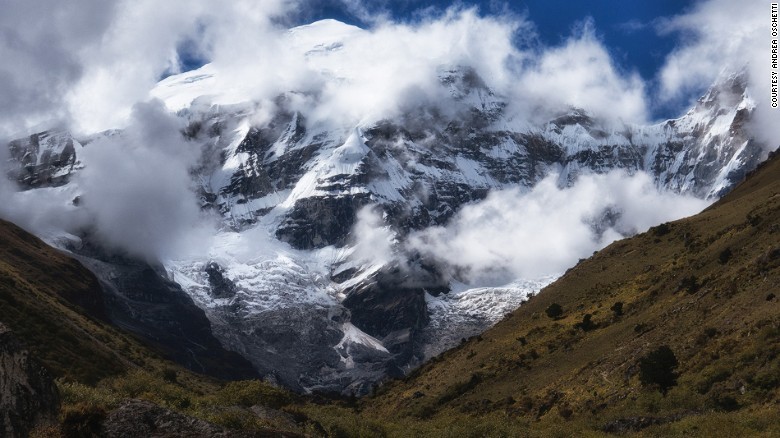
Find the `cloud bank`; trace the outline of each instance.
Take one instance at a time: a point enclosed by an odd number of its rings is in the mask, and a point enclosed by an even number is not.
[[[655,187],[651,177],[643,173],[630,176],[617,171],[602,175],[582,175],[572,187],[560,189],[557,185],[557,175],[549,175],[529,192],[513,189],[491,192],[484,201],[463,207],[446,226],[430,228],[410,235],[407,247],[450,268],[450,276],[475,286],[499,286],[519,278],[532,279],[559,274],[593,252],[622,237],[647,230],[652,225],[694,214],[706,207],[707,202],[695,198],[659,192]]]
[[[0,216],[20,224],[39,235],[56,237],[64,231],[76,235],[86,231],[98,237],[97,241],[108,249],[153,261],[175,255],[181,256],[206,249],[214,232],[213,222],[201,211],[189,171],[195,164],[200,155],[199,145],[186,141],[181,133],[183,120],[169,113],[160,101],[138,104],[133,108],[129,124],[122,133],[99,137],[84,148],[80,158],[85,168],[76,175],[76,183],[61,187],[16,192],[10,184],[0,186]]]
[[[134,106],[131,118],[131,125],[118,136],[99,139],[84,149],[83,160],[85,168],[78,176],[77,185],[83,190],[81,195],[83,207],[89,214],[91,224],[101,243],[127,252],[132,255],[150,258],[171,256],[190,250],[189,246],[199,242],[200,249],[208,247],[208,222],[202,217],[189,172],[201,153],[197,144],[185,141],[181,133],[183,121],[167,112],[160,101],[152,101]]]
[[[752,95],[758,104],[755,119],[757,130],[776,147],[780,129],[768,109],[766,85],[768,13],[762,2],[739,4],[725,0],[698,2],[690,13],[664,21],[659,30],[680,35],[682,45],[669,56],[658,77],[662,94],[648,97],[648,87],[635,72],[619,69],[588,19],[558,46],[540,46],[532,24],[520,15],[492,16],[462,6],[419,14],[412,22],[400,23],[380,15],[369,30],[323,23],[290,32],[285,22],[308,7],[306,0],[236,0],[215,6],[212,1],[75,0],[67,4],[50,0],[31,0],[23,2],[3,1],[0,17],[0,138],[24,134],[46,122],[70,125],[75,132],[91,133],[110,128],[127,128],[123,136],[102,138],[85,148],[85,169],[79,181],[83,194],[48,189],[20,195],[8,180],[0,184],[1,215],[41,229],[58,224],[68,230],[90,226],[109,244],[146,257],[183,244],[183,231],[195,228],[200,214],[187,172],[196,152],[179,134],[180,122],[157,103],[148,103],[149,91],[164,74],[180,71],[179,49],[185,44],[220,72],[216,89],[223,91],[239,87],[243,98],[257,99],[268,109],[280,93],[293,91],[292,102],[314,123],[367,123],[422,103],[441,102],[446,89],[438,86],[437,75],[441,67],[472,66],[489,87],[513,104],[507,109],[519,121],[576,105],[606,119],[645,122],[650,101],[680,99],[724,69],[748,67]],[[618,223],[598,236],[586,222],[609,206],[597,193],[621,196],[607,187],[608,183],[632,188],[632,181],[611,177],[587,177],[571,190],[557,190],[548,181],[527,195],[514,190],[492,194],[484,203],[464,209],[453,223],[415,236],[421,248],[429,244],[432,255],[468,269],[470,277],[483,278],[491,271],[529,276],[541,273],[542,262],[559,269],[620,232],[649,225],[631,214],[641,206],[624,200],[613,201],[624,211]],[[634,189],[649,202],[681,202],[661,211],[682,209],[683,201],[645,193],[643,186]],[[531,248],[531,252],[516,253],[503,249],[501,235],[501,229],[517,247]],[[343,0],[355,12],[374,10],[357,0]],[[542,211],[574,211],[565,218],[544,218]],[[576,192],[594,201],[595,207],[577,203]],[[536,231],[519,231],[516,220],[537,227]],[[367,214],[358,221],[376,227],[376,218]],[[533,236],[550,233],[549,242],[534,241]],[[82,206],[76,209],[70,201],[81,194]],[[513,206],[508,213],[499,211],[502,203]],[[557,228],[574,231],[556,237]],[[668,218],[646,213],[655,222]],[[563,260],[559,254],[577,254]],[[474,242],[474,251],[463,250]]]
[[[396,235],[385,222],[380,214],[380,210],[375,206],[369,205],[359,210],[357,214],[357,219],[352,231],[355,241],[352,254],[352,258],[360,263],[372,265],[384,265],[396,259],[394,245],[396,242]]]
[[[770,106],[770,13],[769,2],[756,1],[746,2],[736,2],[725,0],[710,0],[697,3],[690,13],[665,20],[658,26],[661,32],[678,34],[683,42],[667,59],[659,74],[661,89],[660,99],[667,101],[677,99],[695,99],[703,84],[708,85],[717,79],[746,69],[750,95],[757,105],[753,116],[754,130],[771,149],[777,148],[780,143],[780,126],[777,122],[777,111]]]
[[[296,108],[315,123],[368,124],[382,118],[391,117],[418,105],[439,105],[446,113],[449,90],[439,84],[440,70],[467,66],[475,71],[491,90],[514,104],[510,111],[519,119],[550,116],[573,106],[591,111],[597,116],[629,122],[645,122],[647,113],[644,85],[636,73],[620,71],[599,39],[591,22],[586,20],[567,41],[556,47],[538,46],[533,23],[519,16],[483,16],[474,8],[453,7],[438,15],[429,15],[411,24],[380,20],[370,30],[328,21],[320,22],[288,31],[272,26],[263,28],[264,34],[246,44],[236,45],[233,31],[206,30],[211,42],[206,49],[212,61],[206,72],[217,74],[209,83],[208,91],[221,95],[215,98],[218,103],[235,103],[249,99],[269,103],[282,93],[294,91],[298,100]]]

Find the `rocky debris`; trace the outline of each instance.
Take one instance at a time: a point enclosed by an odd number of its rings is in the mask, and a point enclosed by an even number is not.
[[[236,287],[234,283],[226,277],[225,277],[223,268],[217,263],[212,261],[208,263],[205,269],[209,283],[211,295],[215,298],[229,298],[235,296],[236,292]]]
[[[60,398],[54,379],[43,366],[37,362],[15,337],[7,327],[0,323],[0,436],[11,438],[20,437],[26,437],[31,429],[38,426],[55,424],[60,406]]]
[[[673,422],[678,421],[691,413],[681,414],[663,417],[642,416],[622,418],[614,420],[609,422],[603,427],[603,431],[607,433],[622,434],[641,431],[641,430],[651,426],[660,425]]]
[[[190,417],[161,407],[147,401],[134,399],[122,402],[119,407],[109,413],[103,424],[103,435],[115,438],[135,438],[139,437],[158,438],[172,437],[207,438],[226,438],[230,437],[245,438],[286,437],[300,437],[301,435],[293,433],[275,430],[259,431],[240,431],[226,429],[196,418]]]

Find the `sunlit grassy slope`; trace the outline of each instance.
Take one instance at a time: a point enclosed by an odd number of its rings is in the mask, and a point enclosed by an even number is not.
[[[542,436],[601,435],[609,431],[627,431],[651,436],[666,435],[693,436],[780,436],[780,356],[780,158],[769,160],[734,191],[699,215],[653,228],[647,232],[613,244],[579,264],[487,332],[442,355],[403,380],[382,387],[377,396],[364,400],[353,418],[344,409],[315,407],[311,411],[325,423],[351,431],[382,431],[394,436]],[[677,384],[664,396],[657,385],[641,383],[640,359],[663,345],[670,347],[679,363]],[[545,312],[554,302],[563,308],[562,316],[553,320]],[[582,322],[590,314],[590,324]]]

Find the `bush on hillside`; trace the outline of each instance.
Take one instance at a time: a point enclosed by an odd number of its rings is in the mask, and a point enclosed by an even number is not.
[[[544,311],[548,317],[552,319],[559,319],[563,314],[563,309],[560,304],[554,303],[547,307],[548,308]]]
[[[640,358],[639,362],[641,383],[646,386],[657,386],[660,392],[665,395],[671,387],[676,386],[678,374],[676,370],[679,363],[674,353],[669,346],[663,345]]]

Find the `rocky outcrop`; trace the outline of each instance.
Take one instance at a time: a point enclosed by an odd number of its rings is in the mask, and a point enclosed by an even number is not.
[[[211,261],[213,262],[208,263],[205,270],[209,283],[211,295],[215,298],[229,298],[235,296],[236,292],[236,287],[234,283],[225,276],[224,270],[218,263]]]
[[[355,222],[355,218],[358,210],[370,202],[370,197],[366,194],[360,195],[307,198],[298,200],[284,222],[276,232],[278,238],[296,248],[305,249],[321,248],[328,245],[336,245],[343,246]]]
[[[26,437],[31,429],[37,426],[52,424],[56,423],[60,402],[59,394],[53,378],[43,366],[37,362],[15,337],[7,327],[0,323],[0,436],[9,438]]]
[[[17,181],[22,187],[29,188],[61,186],[69,181],[71,173],[81,167],[78,157],[82,145],[66,131],[45,131],[39,133],[35,133],[26,138],[14,140],[9,145],[11,162],[16,164],[9,175],[12,179]]]
[[[426,292],[435,295],[449,292],[448,286],[438,278],[437,273],[418,268],[414,269],[409,267],[396,267],[381,270],[366,280],[346,290],[347,295],[342,304],[351,312],[351,323],[366,333],[381,340],[387,350],[395,355],[394,360],[397,367],[403,367],[416,359],[421,360],[419,337],[422,330],[429,324],[429,315],[425,297]]]
[[[263,431],[241,431],[225,429],[202,420],[171,411],[144,400],[126,400],[117,408],[110,413],[103,424],[103,434],[108,437],[119,438],[127,438],[146,437],[153,438],[176,437],[202,438],[253,437],[297,437],[302,436],[294,433],[273,430]]]

